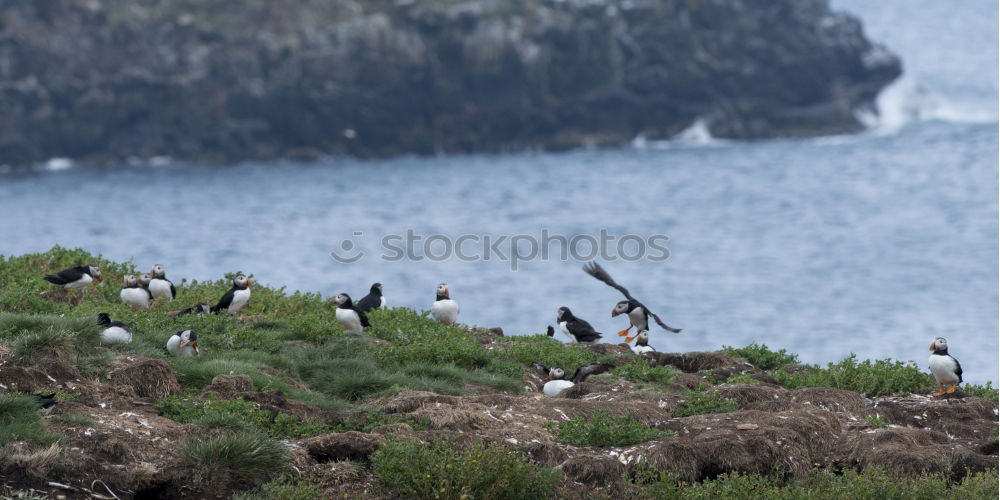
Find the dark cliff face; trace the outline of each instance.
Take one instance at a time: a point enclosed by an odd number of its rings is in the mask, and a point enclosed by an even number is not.
[[[157,156],[218,161],[327,154],[378,155],[614,145],[641,135],[653,139],[669,138],[702,117],[716,137],[747,138],[845,133],[860,129],[854,111],[870,106],[877,92],[901,73],[899,59],[865,38],[858,20],[830,10],[825,0],[621,0],[435,0],[429,1],[249,0],[235,4],[220,0],[53,0],[44,2],[8,2],[0,6],[0,164],[30,163],[57,156],[96,160]]]

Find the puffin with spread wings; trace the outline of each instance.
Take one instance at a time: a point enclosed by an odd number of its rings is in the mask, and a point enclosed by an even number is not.
[[[624,330],[618,332],[619,336],[626,336],[625,342],[629,342],[636,337],[626,337],[632,327],[636,327],[638,332],[648,330],[649,319],[650,315],[659,326],[673,333],[680,333],[681,329],[669,327],[658,316],[637,300],[622,286],[616,283],[608,273],[598,263],[592,262],[584,266],[584,271],[588,274],[621,292],[626,298],[615,305],[611,315],[613,317],[623,314],[627,314],[630,321],[630,326]]]

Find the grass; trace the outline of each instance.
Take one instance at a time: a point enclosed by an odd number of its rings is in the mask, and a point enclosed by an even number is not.
[[[727,378],[726,383],[731,384],[755,385],[759,385],[762,383],[758,380],[753,378],[747,373],[740,373],[738,374],[734,373]]]
[[[876,414],[876,415],[869,416],[865,419],[868,424],[875,427],[888,427],[889,423],[880,415]]]
[[[69,414],[53,416],[49,418],[53,421],[71,425],[91,426],[95,424],[95,421],[90,417],[80,413],[71,413]]]
[[[558,442],[578,446],[595,446],[599,447],[616,446],[628,446],[665,437],[673,437],[677,434],[669,430],[662,430],[648,426],[637,421],[632,413],[622,416],[616,416],[607,410],[591,411],[588,418],[578,417],[562,422],[548,422],[545,427],[555,433]]]
[[[791,373],[782,369],[772,371],[771,375],[785,388],[792,389],[807,387],[828,387],[858,392],[870,397],[875,397],[895,394],[906,395],[919,389],[933,387],[933,377],[901,362],[888,359],[872,361],[870,360],[858,361],[852,353],[848,358],[836,363],[828,363],[825,369],[815,366]]]
[[[624,364],[613,369],[611,373],[616,376],[623,378],[632,382],[643,383],[649,383],[663,385],[670,383],[678,379],[684,373],[675,368],[668,366],[652,366],[643,359],[639,358],[630,363]]]
[[[998,390],[992,386],[992,382],[988,381],[985,385],[969,384],[965,384],[962,388],[963,391],[970,395],[983,398],[991,401],[994,403],[1000,402],[1000,397],[998,397]]]
[[[405,423],[415,430],[420,431],[429,429],[430,425],[430,420],[425,417],[418,419],[405,414],[396,414],[386,415],[379,409],[368,409],[370,410],[357,412],[355,416],[348,418],[336,426],[333,431],[337,432],[358,431],[367,433],[380,426],[399,423]]]
[[[197,399],[190,395],[175,395],[160,399],[155,406],[164,417],[183,423],[191,423],[207,428],[220,428],[241,431],[260,431],[277,438],[303,438],[332,432],[331,428],[323,423],[303,420],[293,415],[281,413],[272,416],[271,412],[261,409],[256,403],[239,398],[230,400],[222,400],[212,397],[202,400]]]
[[[283,472],[288,467],[287,454],[283,444],[266,435],[258,432],[239,432],[205,440],[193,439],[184,444],[180,454],[180,465],[192,469],[204,480],[221,480],[225,478],[246,483],[260,484]]]
[[[56,442],[60,437],[56,434],[46,431],[38,412],[38,404],[32,397],[0,393],[0,447],[18,441],[22,441],[35,445],[48,445]]]
[[[788,352],[784,349],[773,351],[763,344],[754,343],[742,348],[736,348],[729,346],[723,346],[721,352],[729,356],[743,359],[761,370],[772,370],[782,368],[799,363],[798,356]]]
[[[414,440],[393,440],[380,448],[371,456],[371,467],[376,477],[393,493],[392,497],[454,499],[542,499],[552,497],[560,480],[560,473],[554,469],[533,465],[526,456],[506,446],[477,442],[465,449],[458,449],[446,440],[427,445]]]
[[[885,470],[871,466],[862,473],[849,469],[841,471],[820,470],[805,477],[785,480],[779,475],[767,476],[730,473],[692,484],[684,483],[669,473],[658,473],[646,470],[637,475],[635,482],[639,484],[635,497],[645,499],[667,498],[681,500],[749,499],[788,500],[888,500],[989,499],[997,498],[998,478],[996,470],[971,474],[955,484],[942,474],[926,475],[915,478],[901,478],[890,476]]]
[[[233,500],[312,500],[325,497],[323,490],[304,479],[298,479],[286,474],[262,485],[254,491],[239,493],[233,496]]]
[[[683,395],[683,400],[680,408],[672,413],[672,416],[676,418],[702,414],[724,413],[736,410],[738,405],[735,402],[727,400],[721,398],[718,392],[701,388],[689,391]]]

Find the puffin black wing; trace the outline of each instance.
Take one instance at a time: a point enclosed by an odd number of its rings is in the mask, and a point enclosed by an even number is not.
[[[222,310],[227,310],[231,304],[237,287],[234,286],[223,295],[215,306],[211,308],[212,313],[216,313]]]
[[[953,361],[954,361],[956,366],[955,373],[956,374],[958,378],[958,382],[961,383],[963,382],[962,377],[963,370],[958,360],[953,357],[949,355]]]
[[[549,325],[548,324],[546,333],[548,337],[554,337],[555,333],[555,330],[553,326]]]
[[[567,322],[566,328],[581,342],[592,342],[602,337],[601,333],[595,331],[593,327],[585,320],[576,317],[571,321]]]
[[[79,267],[70,268],[51,274],[45,276],[44,279],[49,282],[55,285],[63,285],[77,281],[85,274],[89,274],[89,266],[77,266]]]
[[[356,307],[359,312],[365,312],[365,313],[378,308],[381,306],[381,296],[377,296],[373,293],[370,293],[364,297],[356,303]]]
[[[544,377],[548,377],[549,375],[550,369],[544,365],[536,361],[531,363],[537,372]]]
[[[613,368],[612,365],[605,363],[595,363],[593,364],[579,367],[574,374],[571,380],[576,384],[583,382],[589,376],[606,372]]]
[[[355,312],[358,314],[361,324],[363,328],[367,328],[371,326],[366,314],[361,310],[356,308],[355,307]]]
[[[175,299],[176,297],[176,289],[173,283],[168,280],[168,282],[170,285],[171,299]]]
[[[681,332],[681,329],[673,328],[667,325],[654,313],[647,307],[632,296],[630,294],[626,288],[616,283],[613,279],[597,262],[592,262],[585,265],[583,269],[588,274],[621,292],[626,298],[637,306],[642,307],[645,312],[654,319],[657,324],[666,330],[675,333]]]

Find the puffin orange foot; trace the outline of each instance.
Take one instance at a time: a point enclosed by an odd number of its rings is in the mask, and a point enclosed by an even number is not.
[[[618,334],[620,336],[627,336],[631,327],[624,330],[619,331]]]
[[[624,340],[624,342],[628,343],[634,340],[637,337],[626,337]]]
[[[947,394],[953,394],[956,390],[957,386],[951,386],[944,392]]]

